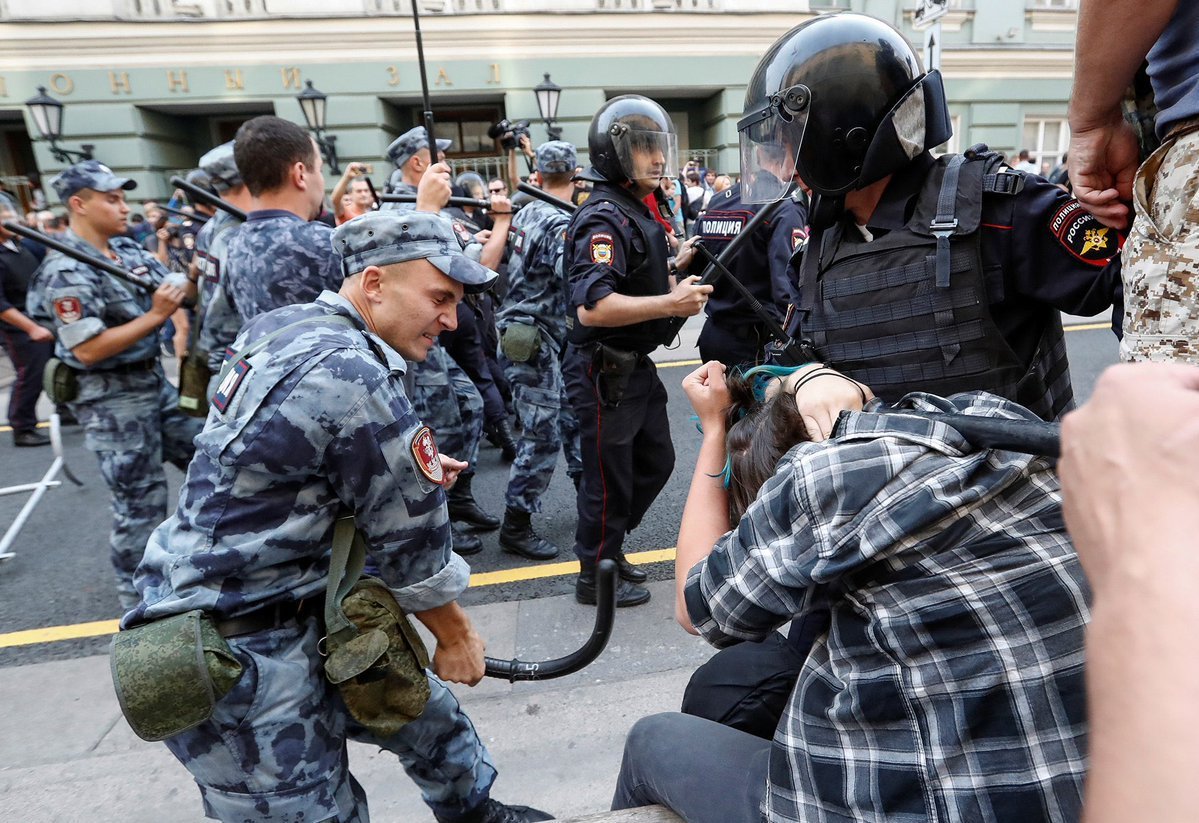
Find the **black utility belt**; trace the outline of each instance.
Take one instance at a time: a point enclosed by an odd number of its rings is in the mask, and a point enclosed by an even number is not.
[[[598,363],[602,360],[606,360],[610,363],[620,362],[631,363],[634,368],[639,365],[651,363],[647,352],[643,353],[638,350],[601,342],[590,342],[581,344],[572,344],[576,349],[594,362]]]
[[[297,601],[282,601],[270,604],[240,616],[215,621],[215,626],[222,637],[229,638],[272,629],[291,623],[323,615],[323,598],[308,598]]]
[[[90,368],[76,371],[82,374],[93,374],[97,373],[106,374],[132,374],[141,373],[154,370],[160,362],[156,356],[145,360],[108,367],[98,368]]]

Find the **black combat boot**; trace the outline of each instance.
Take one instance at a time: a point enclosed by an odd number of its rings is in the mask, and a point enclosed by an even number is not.
[[[648,573],[644,570],[632,564],[626,557],[622,551],[617,558],[617,563],[619,572],[619,576],[622,580],[638,584],[646,582],[648,578]]]
[[[455,523],[451,522],[451,526],[452,548],[454,552],[462,556],[467,556],[476,554],[482,551],[483,545],[481,540],[476,536],[462,529]]]
[[[449,516],[452,521],[457,521],[476,529],[492,531],[500,526],[500,520],[482,510],[473,496],[471,489],[473,474],[461,474],[453,487],[447,491],[447,504]]]
[[[511,462],[515,460],[517,453],[517,446],[509,422],[505,419],[489,425],[484,429],[488,442],[501,450],[501,456],[504,461]]]
[[[583,564],[576,585],[576,601],[585,605],[597,605],[597,590],[595,570],[594,565]],[[616,604],[619,607],[628,607],[640,605],[649,601],[652,594],[647,589],[635,584],[622,580],[618,580]]]
[[[547,560],[557,557],[559,553],[558,547],[538,535],[531,526],[531,513],[511,507],[507,507],[499,536],[499,543],[503,551],[520,555],[533,560]]]
[[[539,810],[525,806],[504,804],[489,797],[484,803],[464,816],[454,819],[452,823],[535,823],[539,821],[548,821],[555,820],[554,816]],[[439,817],[439,822],[448,823],[448,819]]]

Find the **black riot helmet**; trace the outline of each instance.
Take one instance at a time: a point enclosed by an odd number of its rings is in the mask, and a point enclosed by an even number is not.
[[[781,197],[793,172],[817,195],[834,198],[874,182],[902,168],[922,152],[947,141],[952,133],[942,80],[938,71],[923,72],[918,56],[903,35],[882,21],[856,12],[821,15],[792,29],[772,46],[757,65],[747,89],[744,117],[739,121],[743,185],[748,191],[746,202],[769,202]]]
[[[591,168],[579,176],[585,180],[606,181],[618,184],[628,181],[673,177],[677,172],[677,138],[672,120],[659,103],[640,95],[622,95],[607,101],[593,117],[588,134]]]

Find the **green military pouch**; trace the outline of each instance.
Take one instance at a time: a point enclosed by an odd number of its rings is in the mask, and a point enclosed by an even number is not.
[[[179,395],[178,408],[188,415],[198,417],[207,417],[208,408],[207,387],[212,375],[207,363],[209,354],[203,350],[187,354],[181,363],[179,373]]]
[[[43,371],[43,389],[47,396],[56,404],[72,402],[78,395],[78,383],[76,371],[58,358],[49,358]]]
[[[351,715],[373,733],[388,738],[422,713],[431,692],[426,672],[429,662],[428,654],[420,637],[386,585],[375,577],[363,576],[341,602],[342,613],[358,630],[353,636],[343,632],[326,638],[327,658],[325,662],[326,677],[339,689],[342,699]]]
[[[431,692],[426,671],[429,661],[428,654],[417,632],[385,583],[377,578],[362,575],[366,557],[366,542],[356,528],[352,517],[343,517],[335,523],[324,613],[326,630],[321,646],[326,657],[325,670],[328,680],[337,686],[349,713],[375,735],[388,738],[422,713]]]
[[[535,324],[512,322],[504,330],[500,339],[501,351],[511,362],[528,362],[537,353],[540,342],[540,331]]]
[[[206,612],[194,610],[117,633],[110,644],[110,669],[122,712],[134,732],[145,741],[156,741],[171,737],[201,724],[211,716],[216,702],[233,688],[242,675],[243,667]]]

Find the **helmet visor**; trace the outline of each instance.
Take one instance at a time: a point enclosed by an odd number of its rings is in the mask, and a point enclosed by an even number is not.
[[[677,135],[672,132],[648,130],[618,122],[611,127],[612,141],[616,157],[625,176],[631,180],[658,179],[664,177],[673,177],[677,174],[678,164]]]
[[[743,117],[738,123],[741,158],[741,183],[743,202],[759,204],[777,201],[789,193],[810,112],[806,87],[797,86],[771,98],[764,107]]]

